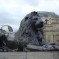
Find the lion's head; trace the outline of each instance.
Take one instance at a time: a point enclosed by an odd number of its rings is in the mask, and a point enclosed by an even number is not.
[[[30,13],[32,14],[31,21],[31,25],[34,30],[38,30],[36,29],[41,28],[43,27],[43,22],[40,16],[37,12],[33,11],[35,12]]]

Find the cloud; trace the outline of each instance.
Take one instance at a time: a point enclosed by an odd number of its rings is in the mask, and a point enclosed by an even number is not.
[[[34,7],[38,5],[38,0],[33,0],[35,1],[31,0],[25,0],[27,1],[23,0],[23,3],[24,1],[27,5],[34,6]]]
[[[0,25],[7,24],[8,26],[8,24],[12,26],[14,29],[18,29],[18,28],[20,25],[21,20],[25,17],[25,15],[33,11],[49,11],[54,12],[59,15],[59,0],[0,0]]]

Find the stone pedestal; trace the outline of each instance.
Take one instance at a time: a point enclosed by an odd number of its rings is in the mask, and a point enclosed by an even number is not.
[[[59,59],[59,51],[50,52],[50,51],[47,52],[46,50],[45,52],[43,51],[39,52],[0,52],[0,59]]]

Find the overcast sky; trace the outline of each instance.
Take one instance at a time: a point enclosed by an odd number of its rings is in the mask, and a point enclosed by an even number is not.
[[[30,13],[32,11],[47,11],[51,12],[49,11],[54,12],[59,15],[59,0],[0,0],[0,28],[2,24],[3,25],[8,25],[12,26],[14,30],[17,30],[20,25],[21,20],[26,16],[26,14]]]

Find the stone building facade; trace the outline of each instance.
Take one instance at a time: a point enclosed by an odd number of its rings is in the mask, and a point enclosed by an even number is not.
[[[49,18],[51,19],[46,19],[46,23],[45,23],[43,28],[44,30],[44,38],[47,44],[55,43],[55,44],[59,45],[59,18]]]

